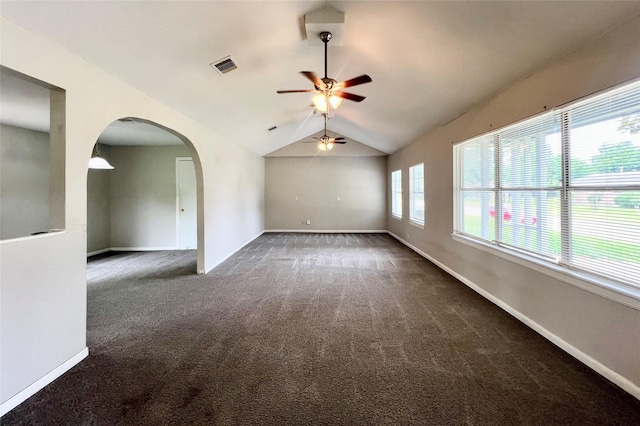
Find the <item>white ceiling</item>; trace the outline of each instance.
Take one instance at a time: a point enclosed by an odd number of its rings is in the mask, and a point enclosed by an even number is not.
[[[323,75],[323,48],[305,42],[304,14],[329,4],[346,14],[341,47],[329,45],[329,76],[341,81],[367,73],[374,81],[348,90],[367,97],[362,103],[345,101],[327,127],[331,131],[389,154],[409,144],[424,133],[451,120],[507,86],[640,14],[640,2],[594,1],[419,2],[379,1],[246,1],[142,2],[130,1],[18,2],[0,1],[0,14],[25,28],[44,35],[133,86],[262,156],[317,133],[324,126],[320,116],[310,114],[311,94],[275,94],[278,89],[310,89],[312,84],[298,73],[304,69]],[[229,55],[238,61],[239,69],[221,77],[208,64]],[[279,128],[271,132],[266,130],[274,125]]]
[[[318,142],[313,138],[320,138],[325,134],[324,129],[299,142],[290,144],[283,147],[266,155],[266,157],[300,157],[321,156],[330,155],[331,157],[344,156],[385,156],[386,154],[369,146],[349,138],[346,138],[346,144],[335,144],[331,150],[327,153],[319,149]],[[337,137],[342,136],[334,132],[327,131],[328,137]]]
[[[101,143],[109,145],[134,145],[138,146],[143,145],[184,145],[183,141],[173,134],[166,130],[144,122],[132,121],[123,122],[121,121],[115,121],[108,126],[101,134],[98,141]]]
[[[0,123],[7,125],[48,133],[50,129],[50,89],[37,82],[26,79],[22,76],[3,68],[0,74]],[[109,145],[125,145],[130,146],[155,145],[183,145],[183,141],[170,132],[145,122],[124,119],[111,123],[100,135],[98,142]]]

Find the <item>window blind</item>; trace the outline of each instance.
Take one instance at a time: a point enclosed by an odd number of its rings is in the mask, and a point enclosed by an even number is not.
[[[640,84],[634,84],[569,106],[461,143],[454,147],[457,169],[456,197],[458,208],[454,232],[474,237],[573,269],[585,271],[640,288]]]
[[[498,193],[500,210],[496,239],[499,243],[555,259],[560,255],[560,224],[559,218],[560,208],[561,168],[561,139],[559,117],[554,114],[547,114],[497,133],[496,137],[499,147],[499,155],[497,161],[499,173]]]
[[[568,201],[566,243],[562,248],[562,261],[570,267],[592,271],[596,273],[640,286],[640,86],[635,85],[567,109],[565,126],[569,182],[567,186],[567,197]]]

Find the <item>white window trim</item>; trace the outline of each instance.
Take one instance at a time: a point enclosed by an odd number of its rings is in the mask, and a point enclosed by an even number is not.
[[[563,282],[640,311],[640,290],[618,282],[601,278],[586,272],[577,271],[539,259],[529,255],[521,254],[514,250],[507,249],[463,234],[453,233],[452,238],[456,241],[533,270]]]
[[[393,211],[393,207],[396,193],[394,183],[394,173],[400,172],[400,189],[401,195],[404,195],[404,192],[402,188],[402,169],[398,169],[391,172],[391,212],[392,217],[396,219],[401,221],[403,216],[403,209],[402,202],[399,207],[400,209],[400,214],[398,214]]]
[[[411,219],[410,218],[409,224],[415,227],[420,229],[424,229],[424,223],[422,223],[415,221]]]
[[[410,167],[408,175],[409,179],[409,213],[408,215],[410,224],[421,229],[424,229],[425,222],[426,216],[426,198],[424,190],[424,163],[417,163]],[[422,220],[413,218],[412,216],[413,208],[412,208],[414,200],[413,199],[413,176],[412,169],[418,166],[423,166],[423,193],[422,191],[424,202],[424,216]]]
[[[460,160],[458,155],[454,152],[453,158],[454,176],[453,201],[453,222],[455,228],[451,238],[456,241],[541,273],[589,292],[619,303],[636,310],[640,310],[640,288],[617,281],[611,280],[591,272],[574,270],[528,254],[521,253],[516,250],[505,248],[485,240],[457,232],[460,222],[459,212],[460,202]],[[486,135],[504,131],[540,116],[557,113],[560,109],[575,108],[587,102],[593,102],[604,96],[609,96],[632,85],[637,84],[640,80],[635,80],[602,91],[586,97],[578,101],[571,102],[557,107],[552,110],[541,113],[474,137],[479,138]],[[454,150],[456,146],[465,143],[470,138],[454,144]]]

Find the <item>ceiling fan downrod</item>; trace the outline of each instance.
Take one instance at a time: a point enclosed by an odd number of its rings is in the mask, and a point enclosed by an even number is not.
[[[328,78],[327,65],[327,54],[328,42],[331,40],[332,36],[331,32],[326,31],[319,33],[319,37],[324,44],[324,78],[323,80]]]

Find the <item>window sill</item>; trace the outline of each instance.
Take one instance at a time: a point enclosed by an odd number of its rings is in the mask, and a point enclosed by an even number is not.
[[[399,221],[401,221],[402,220],[402,216],[394,215],[392,213],[391,217]]]
[[[575,271],[516,252],[459,234],[453,233],[452,238],[456,241],[494,255],[506,260],[528,268],[589,292],[619,303],[640,311],[640,290],[631,286],[597,277],[583,272]]]
[[[410,219],[409,222],[409,224],[415,227],[422,229],[424,229],[424,223],[417,222]]]

